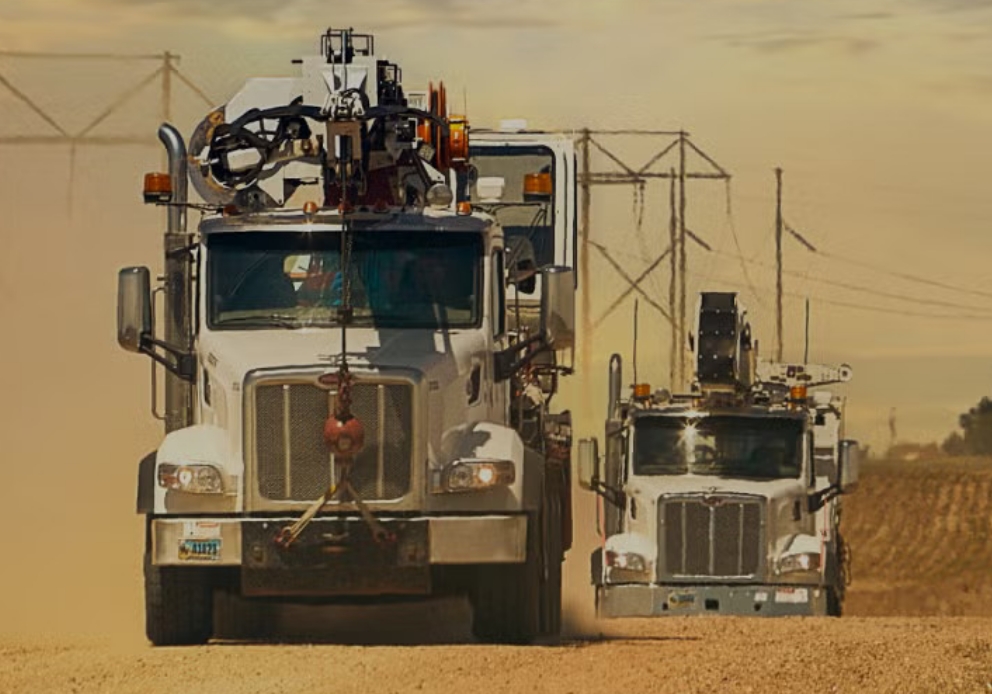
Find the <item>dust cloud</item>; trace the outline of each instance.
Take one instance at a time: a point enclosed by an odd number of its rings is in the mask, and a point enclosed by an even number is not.
[[[149,412],[149,360],[125,354],[116,346],[116,272],[121,265],[147,263],[157,270],[160,220],[140,206],[141,169],[158,165],[157,152],[146,147],[129,152],[79,149],[76,159],[76,181],[69,191],[67,149],[34,147],[29,151],[5,149],[5,165],[0,173],[3,294],[0,304],[6,334],[2,347],[0,435],[4,480],[0,490],[0,519],[8,532],[0,581],[0,631],[20,633],[91,633],[124,638],[141,635],[141,558],[144,525],[134,512],[137,460],[155,446],[159,430]]]

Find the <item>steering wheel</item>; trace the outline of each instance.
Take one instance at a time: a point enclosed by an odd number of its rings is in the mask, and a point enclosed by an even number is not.
[[[698,444],[693,448],[694,456],[694,464],[706,466],[711,466],[715,464],[717,460],[717,453],[716,449],[709,445],[705,444]]]

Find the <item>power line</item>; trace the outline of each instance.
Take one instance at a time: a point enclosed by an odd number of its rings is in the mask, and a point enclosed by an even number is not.
[[[816,248],[792,227],[786,224],[786,229],[811,252],[830,259],[878,272],[903,280],[955,292],[988,298],[992,298],[992,293],[976,289],[954,285],[943,281],[928,278],[913,274],[896,271],[871,263],[861,260],[850,258],[828,251]]]
[[[988,308],[939,300],[916,297],[873,288],[858,284],[815,276],[806,272],[783,270],[785,274],[814,282],[838,287],[890,299],[934,306],[941,307],[983,312],[992,314],[992,308]],[[772,267],[769,263],[751,259],[722,251],[715,251],[717,254],[736,258],[742,263],[752,264],[764,267]],[[756,291],[752,286],[751,291]]]
[[[748,272],[743,252],[736,229],[732,208],[731,187],[729,178],[726,183],[726,214],[728,223],[737,252],[738,257],[740,261],[740,265],[746,284],[761,305],[763,306],[764,302],[760,294],[755,287]]]
[[[826,298],[815,295],[802,294],[797,292],[783,292],[784,296],[802,299],[808,299],[814,302],[859,310],[900,316],[932,319],[949,320],[992,321],[992,315],[988,315],[940,313],[927,313],[873,305],[848,302],[840,300]],[[715,281],[733,284],[737,281],[724,278],[710,278]],[[700,277],[700,273],[689,272]]]
[[[867,262],[849,258],[819,249],[818,254],[831,259],[868,269],[907,281],[914,282],[924,285],[961,293],[979,296],[986,298],[992,298],[992,292],[957,286],[944,282],[906,273],[890,270]]]

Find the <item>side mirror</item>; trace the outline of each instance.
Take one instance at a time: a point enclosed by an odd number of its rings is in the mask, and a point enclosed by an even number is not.
[[[126,350],[133,352],[140,352],[145,339],[153,335],[153,326],[150,281],[150,273],[148,267],[130,267],[120,270],[118,278],[118,302],[117,333],[119,345]]]
[[[859,477],[860,459],[860,450],[857,441],[849,440],[841,440],[839,446],[839,457],[838,486],[843,494],[853,491],[857,486]]]
[[[565,267],[550,267],[542,270],[541,321],[541,328],[549,344],[556,350],[568,349],[574,346],[575,327],[575,283],[572,269]]]
[[[518,291],[524,294],[531,294],[536,290],[537,262],[532,242],[527,237],[519,236],[513,236],[507,242],[507,257],[506,264],[508,272],[508,283],[517,287]]]
[[[580,487],[587,490],[594,490],[594,483],[599,481],[599,466],[598,441],[595,437],[590,439],[581,439],[578,444],[578,479]]]

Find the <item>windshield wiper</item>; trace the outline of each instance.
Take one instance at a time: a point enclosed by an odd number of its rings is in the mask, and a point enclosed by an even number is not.
[[[230,325],[256,325],[260,327],[274,327],[288,329],[298,329],[307,327],[305,323],[301,323],[294,316],[278,315],[266,315],[262,316],[238,316],[218,321],[215,325],[222,327]]]

